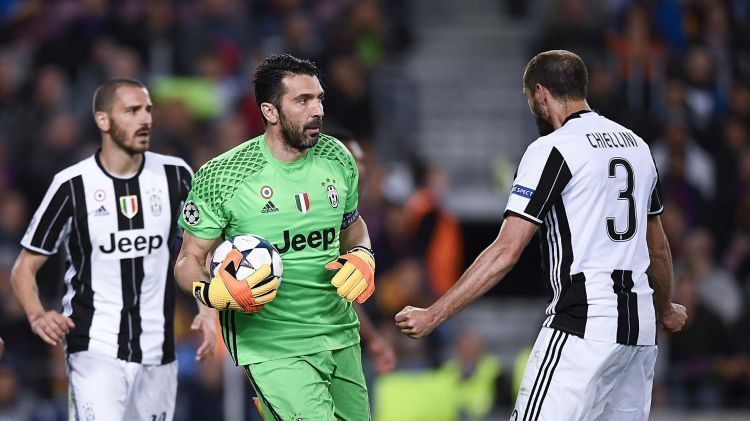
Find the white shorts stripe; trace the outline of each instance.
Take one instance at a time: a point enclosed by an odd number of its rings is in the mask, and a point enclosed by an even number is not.
[[[528,400],[528,404],[525,410],[523,418],[524,421],[531,421],[537,419],[552,376],[559,361],[563,346],[569,334],[556,330],[554,330],[551,336],[550,343],[541,366],[537,374],[535,382]]]

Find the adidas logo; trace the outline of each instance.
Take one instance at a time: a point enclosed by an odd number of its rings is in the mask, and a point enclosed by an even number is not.
[[[265,206],[261,209],[261,213],[264,214],[276,212],[280,210],[269,200]]]
[[[109,215],[109,213],[104,206],[105,205],[102,205],[94,211],[92,211],[94,217],[95,216],[104,216]]]

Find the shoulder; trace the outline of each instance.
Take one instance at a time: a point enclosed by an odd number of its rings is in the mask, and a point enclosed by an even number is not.
[[[525,156],[534,157],[541,157],[549,155],[554,149],[559,149],[561,143],[564,137],[559,133],[554,132],[554,133],[544,136],[539,137],[528,146],[526,150]]]
[[[52,185],[59,185],[79,176],[84,176],[89,173],[99,170],[93,155],[87,158],[56,173],[52,181]]]
[[[312,148],[313,155],[327,160],[333,161],[343,166],[348,171],[352,173],[356,172],[356,163],[353,156],[340,140],[328,135],[321,134],[318,144]]]
[[[185,160],[179,157],[168,155],[151,152],[146,152],[145,154],[146,164],[165,165],[171,165],[184,168],[188,170],[192,175],[192,168],[187,164]]]
[[[193,189],[199,196],[208,196],[217,198],[230,196],[242,183],[250,177],[261,172],[268,163],[262,152],[260,145],[263,137],[257,137],[242,144],[210,160],[196,172],[193,182]]]
[[[196,174],[196,178],[200,177],[227,176],[234,178],[245,178],[246,175],[251,175],[261,171],[267,165],[267,161],[261,150],[260,143],[263,137],[256,137],[237,146],[225,152],[210,160],[200,168]]]

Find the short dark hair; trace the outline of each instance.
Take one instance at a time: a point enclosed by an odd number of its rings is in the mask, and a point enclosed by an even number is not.
[[[284,86],[282,82],[284,77],[298,75],[302,74],[316,77],[320,82],[320,73],[318,68],[312,61],[295,57],[289,54],[275,54],[266,58],[255,70],[252,77],[252,82],[254,86],[256,103],[259,108],[263,102],[268,102],[280,109],[280,100],[284,93]],[[263,118],[265,122],[265,116]]]
[[[523,84],[532,94],[537,83],[549,90],[553,97],[559,100],[581,100],[586,99],[588,79],[588,71],[582,59],[576,54],[566,50],[552,50],[537,54],[527,65],[523,77]]]
[[[144,84],[134,79],[124,78],[113,78],[98,87],[94,93],[93,102],[93,113],[100,112],[100,111],[109,113],[111,110],[116,91],[121,87],[125,86],[145,88]]]

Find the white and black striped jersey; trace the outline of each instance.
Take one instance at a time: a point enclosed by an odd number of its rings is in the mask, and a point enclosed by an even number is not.
[[[554,132],[538,139],[528,147],[520,163],[506,209],[506,215],[513,214],[540,225],[542,260],[545,277],[549,275],[550,299],[543,325],[561,330],[587,339],[631,345],[654,345],[656,340],[656,320],[651,287],[646,271],[650,263],[646,239],[648,216],[662,213],[662,204],[659,195],[659,178],[648,145],[630,130],[591,111],[583,111],[572,115]]]
[[[66,270],[64,278],[67,290],[63,298],[63,313],[74,321],[75,327],[66,336],[66,350],[70,353],[86,350],[95,351],[126,361],[147,364],[164,364],[175,360],[173,320],[175,292],[172,263],[174,239],[179,235],[176,218],[190,189],[193,173],[183,159],[147,152],[137,174],[127,179],[113,177],[102,167],[98,153],[56,174],[21,243],[26,249],[47,255],[55,254],[61,245],[66,257]]]

